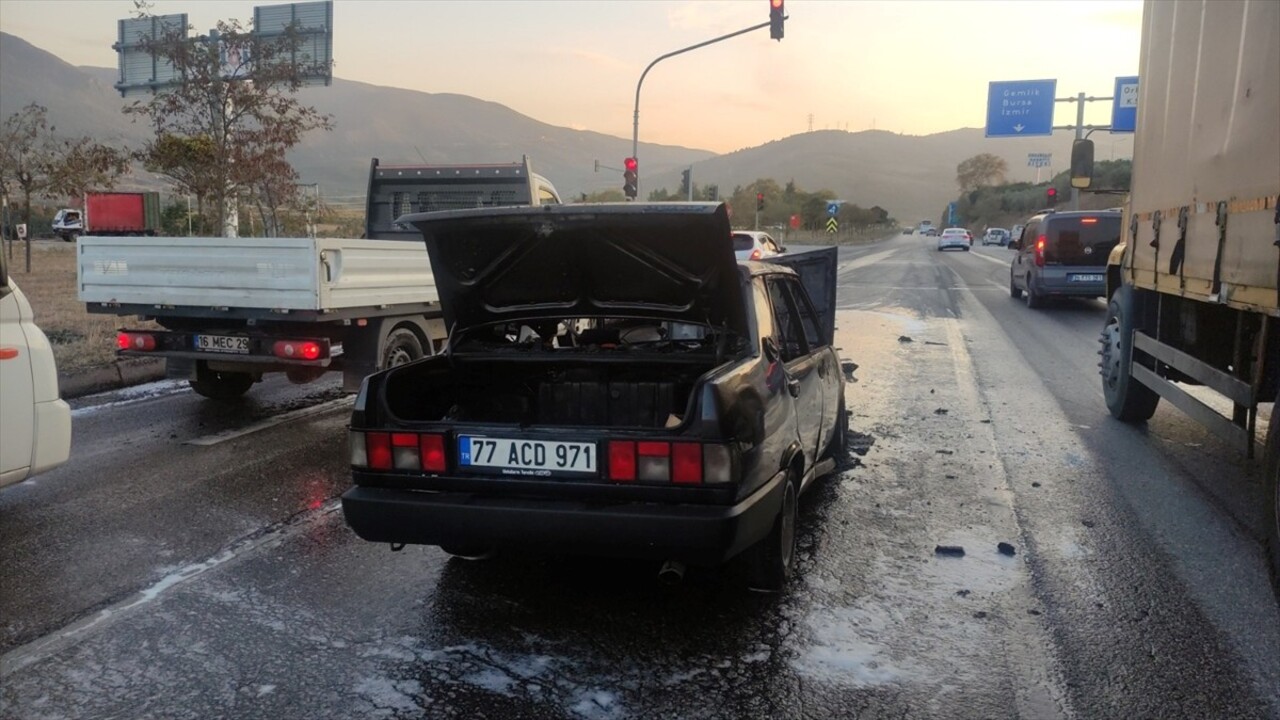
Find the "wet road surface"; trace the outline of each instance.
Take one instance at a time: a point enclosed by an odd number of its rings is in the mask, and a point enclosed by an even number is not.
[[[854,455],[802,498],[800,571],[779,597],[744,592],[732,569],[691,571],[679,587],[659,585],[654,564],[520,554],[471,564],[419,546],[397,553],[356,539],[343,523],[335,497],[349,486],[344,430],[349,403],[330,382],[299,387],[269,381],[237,407],[207,403],[177,384],[162,383],[76,402],[73,455],[65,467],[0,493],[0,598],[0,716],[23,718],[272,718],[423,717],[568,718],[875,717],[954,718],[1280,717],[1280,622],[1261,559],[1258,467],[1165,406],[1145,428],[1114,423],[1102,405],[1094,354],[1104,306],[1098,301],[1063,301],[1033,312],[1008,296],[1008,250],[937,253],[926,238],[904,236],[841,252],[837,344],[859,366],[847,391]]]

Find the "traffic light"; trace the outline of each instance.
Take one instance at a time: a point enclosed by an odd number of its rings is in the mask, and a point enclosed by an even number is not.
[[[771,39],[779,40],[783,39],[784,33],[784,22],[785,18],[784,7],[784,0],[770,0],[770,33]]]
[[[638,194],[638,173],[637,175],[638,164],[637,159],[633,157],[629,157],[624,159],[624,193],[628,199],[634,200]]]
[[[1056,205],[1057,197],[1057,191],[1055,187],[1050,187],[1045,190],[1046,198],[1046,203],[1048,207],[1053,207]]]
[[[757,201],[756,206],[757,211],[763,211],[765,206],[764,197],[764,193],[757,193],[756,200]]]
[[[681,198],[687,197],[691,192],[691,167],[690,169],[686,169],[681,172],[682,182],[679,190],[679,194]]]

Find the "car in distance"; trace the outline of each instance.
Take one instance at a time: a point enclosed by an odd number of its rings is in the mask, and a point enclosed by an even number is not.
[[[1109,255],[1120,239],[1122,221],[1121,213],[1113,211],[1069,211],[1041,213],[1028,219],[1021,238],[1010,246],[1017,251],[1010,268],[1010,294],[1015,299],[1024,298],[1028,307],[1039,308],[1050,297],[1104,297],[1106,293],[1106,264]]]
[[[972,242],[972,238],[969,232],[963,228],[954,227],[943,230],[937,242],[937,250],[942,251],[947,249],[956,248],[966,251],[970,250]]]
[[[760,231],[736,231],[732,233],[733,247],[737,260],[759,260],[779,255],[785,252],[785,247],[781,245],[768,234]]]
[[[463,210],[413,214],[401,219],[422,231],[450,337],[444,353],[368,375],[355,401],[350,427],[353,488],[343,495],[343,515],[358,536],[372,542],[435,545],[458,557],[482,557],[504,547],[667,561],[667,565],[716,565],[741,556],[753,588],[780,590],[794,566],[797,498],[845,452],[844,378],[834,344],[837,248],[828,247],[774,257],[771,262],[736,261],[724,204],[616,204]]]
[[[1009,241],[1010,245],[1020,239],[1024,226],[1021,224],[1015,224],[1010,230],[1010,234]]]
[[[995,245],[1004,246],[1008,244],[1010,235],[1008,230],[1001,228],[989,228],[983,236],[982,241],[982,246]]]
[[[8,277],[6,259],[0,253],[0,487],[13,484],[58,466],[68,459],[71,439],[71,418],[69,405],[59,397],[57,372],[52,349],[46,336],[34,322],[32,307],[16,284]]]

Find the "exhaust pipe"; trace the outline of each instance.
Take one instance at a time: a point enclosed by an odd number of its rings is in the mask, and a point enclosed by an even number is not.
[[[685,573],[686,567],[684,563],[673,560],[667,560],[663,564],[658,573],[658,577],[660,581],[667,585],[675,585],[681,583]]]

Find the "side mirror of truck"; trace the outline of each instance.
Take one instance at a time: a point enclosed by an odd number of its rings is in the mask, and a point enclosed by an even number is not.
[[[1092,141],[1087,139],[1080,139],[1073,142],[1071,157],[1071,187],[1079,189],[1085,189],[1091,186],[1094,158],[1094,145]]]

